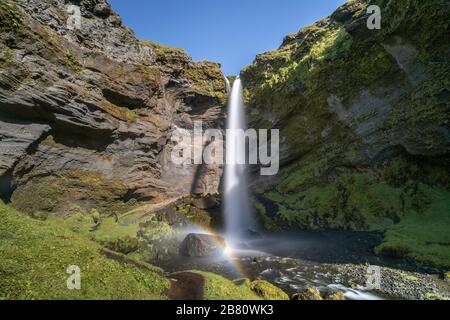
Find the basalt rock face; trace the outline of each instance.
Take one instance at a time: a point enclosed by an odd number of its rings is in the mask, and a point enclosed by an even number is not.
[[[202,120],[204,127],[221,128],[223,124],[226,87],[219,65],[207,61],[195,62],[181,49],[168,48],[151,42],[138,40],[131,30],[122,25],[121,19],[104,0],[57,1],[53,0],[7,0],[0,3],[0,191],[2,198],[20,207],[25,201],[36,204],[31,210],[62,210],[69,203],[75,202],[85,207],[94,207],[101,204],[106,208],[108,203],[125,204],[130,201],[158,201],[190,194],[217,194],[222,168],[217,166],[206,166],[201,169],[189,164],[178,166],[172,163],[170,156],[175,142],[171,141],[172,132],[178,129],[192,129],[194,120]],[[77,7],[81,13],[81,29],[70,28]]]
[[[262,221],[268,229],[286,228],[376,230],[387,230],[385,246],[377,248],[377,253],[398,256],[407,255],[428,262],[432,260],[431,253],[425,254],[428,239],[428,250],[441,257],[443,264],[449,256],[447,232],[450,228],[447,213],[450,207],[449,178],[450,134],[449,129],[450,74],[449,35],[450,8],[448,1],[433,0],[421,1],[378,0],[374,1],[349,1],[330,16],[285,38],[279,49],[259,55],[253,63],[241,72],[252,128],[280,128],[280,151],[281,171],[277,176],[265,178],[254,176],[255,205]],[[368,30],[368,5],[378,5],[381,9],[381,30]],[[412,225],[420,226],[423,237],[419,239],[419,229],[413,230]],[[401,229],[406,220],[409,226]],[[442,229],[432,226],[442,224]],[[441,247],[432,247],[439,242]]]

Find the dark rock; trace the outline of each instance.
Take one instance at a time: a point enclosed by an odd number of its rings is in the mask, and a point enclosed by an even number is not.
[[[201,209],[211,209],[217,206],[218,203],[217,202],[215,197],[211,196],[206,196],[208,197],[194,198],[193,197],[192,204],[194,207]]]
[[[417,211],[425,216],[431,203],[437,207],[448,193],[450,141],[448,126],[448,110],[449,92],[445,82],[450,80],[447,29],[433,26],[447,25],[450,11],[441,9],[438,3],[417,2],[407,15],[398,20],[386,18],[396,16],[398,10],[384,2],[379,2],[383,15],[382,30],[369,30],[367,26],[367,1],[358,0],[347,2],[329,17],[302,29],[297,33],[286,37],[280,48],[258,55],[253,64],[240,73],[246,93],[250,127],[263,126],[270,129],[281,129],[280,152],[280,173],[275,177],[261,178],[255,168],[252,185],[256,195],[255,208],[265,227],[272,230],[293,229],[325,230],[330,229],[353,230],[372,230],[384,220],[389,224],[402,224],[404,217]],[[412,230],[434,230],[431,225],[445,223],[446,208],[435,210],[436,221],[417,221],[415,227],[397,227],[404,237],[418,239],[417,245],[411,246],[409,242],[386,241],[375,250],[377,255],[416,259],[421,263],[432,260],[435,267],[448,267],[449,256],[430,260],[420,248],[428,245],[418,233],[415,238]],[[438,201],[433,195],[435,187],[443,193]],[[440,232],[438,243],[445,243],[445,232]],[[408,0],[397,0],[399,7],[407,4]],[[402,193],[411,187],[411,183],[416,186],[411,193]],[[366,206],[369,201],[378,207]],[[327,47],[319,53],[316,49]],[[391,195],[388,202],[385,195]],[[412,206],[407,203],[421,203]]]
[[[222,251],[225,246],[225,242],[223,238],[219,236],[214,235],[202,234],[188,234],[180,246],[180,254],[185,256],[192,257],[210,257],[219,255],[224,251]]]
[[[265,261],[265,257],[261,256],[257,256],[259,257],[254,257],[253,260],[254,263],[260,264],[264,262]]]
[[[206,165],[199,169],[196,165],[176,165],[171,160],[171,153],[175,145],[171,138],[176,128],[189,128],[196,119],[213,128],[223,128],[226,88],[219,64],[208,62],[195,62],[183,51],[138,40],[130,29],[121,26],[120,18],[105,0],[87,0],[73,2],[81,7],[83,22],[80,30],[68,30],[66,25],[67,1],[18,0],[13,2],[22,15],[13,40],[8,33],[0,32],[0,170],[1,194],[23,191],[26,185],[41,177],[59,176],[73,171],[94,173],[103,179],[121,180],[126,188],[127,197],[142,201],[162,202],[190,195],[195,180],[195,192],[203,196],[218,193],[222,168],[217,165]],[[175,88],[171,83],[180,83]]]
[[[100,17],[105,18],[109,17],[110,13],[111,15],[112,10],[109,4],[105,3],[100,3],[96,5],[94,9],[94,14]]]

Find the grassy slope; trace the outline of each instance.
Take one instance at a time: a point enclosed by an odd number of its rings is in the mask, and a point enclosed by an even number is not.
[[[168,299],[165,293],[169,286],[169,282],[158,268],[136,261],[136,265],[145,266],[146,272],[131,265],[108,259],[99,252],[103,248],[97,241],[101,239],[106,240],[117,235],[115,228],[105,227],[98,239],[90,234],[85,228],[89,223],[82,220],[76,229],[77,223],[54,219],[43,221],[36,220],[0,202],[0,299],[73,299],[102,300],[117,299],[122,300],[133,299]],[[232,300],[287,299],[287,295],[279,289],[265,282],[245,282],[241,285],[236,285],[232,281],[215,274],[201,271],[191,271],[205,276],[205,300]],[[69,265],[78,265],[81,270],[81,290],[68,290],[66,283],[69,276],[66,272]],[[118,254],[122,261],[134,261],[132,258]],[[126,228],[118,234],[129,232]]]
[[[0,203],[0,299],[166,299],[164,292],[169,286],[168,280],[155,272],[139,270],[135,267],[107,259],[98,253],[102,246],[73,232],[49,222],[36,221]],[[66,281],[69,276],[66,272],[68,265],[78,265],[81,269],[81,290],[67,290]]]
[[[450,269],[450,193],[433,188],[430,192],[431,203],[425,211],[421,213],[412,213],[403,218],[399,224],[394,225],[387,230],[384,241],[380,246],[376,248],[376,252],[380,254],[395,255],[405,256],[426,264],[430,264],[445,269]]]

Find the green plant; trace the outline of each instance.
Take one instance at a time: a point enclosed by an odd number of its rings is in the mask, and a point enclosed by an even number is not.
[[[21,15],[16,6],[14,2],[10,0],[3,0],[0,4],[0,31],[5,31],[18,30],[21,25]]]
[[[101,245],[88,239],[82,235],[71,231],[51,221],[36,221],[0,202],[0,234],[2,239],[0,243],[0,299],[14,300],[65,299],[73,300],[100,299],[117,299],[122,300],[133,299],[167,299],[165,293],[169,286],[169,281],[159,273],[151,271],[147,268],[143,270],[137,268],[131,258],[123,262],[112,260],[100,254]],[[68,277],[67,268],[72,265],[80,266],[81,274],[81,290],[68,290],[66,282]]]
[[[67,60],[66,61],[67,65],[71,71],[75,72],[79,72],[82,70],[82,66],[80,62],[80,60],[78,56],[73,49],[68,49],[66,52],[66,56]]]

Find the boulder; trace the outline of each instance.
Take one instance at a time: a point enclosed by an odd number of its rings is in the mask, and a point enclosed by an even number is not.
[[[179,250],[181,255],[189,257],[210,257],[220,255],[222,252],[222,250],[225,246],[225,242],[223,238],[219,236],[215,235],[203,234],[196,234],[192,233],[188,234],[181,244]]]
[[[450,272],[446,272],[445,274],[444,272],[444,280],[447,280],[445,281],[450,282]]]
[[[301,293],[294,294],[292,298],[292,300],[323,300],[319,291],[317,288],[308,288],[308,289]]]
[[[211,209],[217,206],[218,204],[216,198],[212,196],[206,196],[208,197],[204,197],[196,198],[192,199],[192,205],[200,209]]]
[[[345,296],[343,292],[330,292],[325,296],[325,300],[346,300]]]
[[[258,296],[266,300],[289,300],[289,297],[284,291],[270,283],[264,280],[256,280],[250,283],[250,289],[255,292]]]

